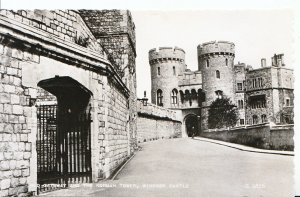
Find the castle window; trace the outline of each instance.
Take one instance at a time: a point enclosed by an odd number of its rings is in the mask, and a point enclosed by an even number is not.
[[[207,58],[206,63],[206,67],[209,67],[209,60]]]
[[[238,107],[239,109],[243,109],[244,107],[243,100],[238,100]]]
[[[253,124],[258,124],[258,119],[257,115],[254,115],[252,116]]]
[[[218,70],[216,70],[216,78],[220,79],[220,71]]]
[[[258,78],[258,87],[261,87],[261,78]]]
[[[226,57],[225,61],[225,65],[228,66],[228,59]]]
[[[290,106],[290,99],[286,99],[286,106]]]
[[[178,92],[177,89],[173,89],[171,95],[171,103],[173,104],[177,104],[178,102],[177,96]]]
[[[248,122],[249,125],[252,125],[252,119],[250,118]]]
[[[217,99],[222,99],[223,97],[223,92],[221,90],[217,90],[216,92],[215,90],[216,98]]]
[[[259,95],[255,96],[251,96],[249,99],[249,103],[252,109],[261,108],[265,108],[266,106],[266,100],[265,95]]]
[[[237,89],[238,91],[242,91],[242,86],[243,88],[242,83],[237,83]]]
[[[160,67],[158,67],[157,70],[157,74],[160,75]]]
[[[180,98],[182,105],[184,102],[184,95],[183,91],[180,90],[179,92],[180,94]]]
[[[173,68],[173,75],[176,75],[176,70],[174,65]]]
[[[240,119],[240,125],[244,125],[245,123],[244,124],[244,119]]]
[[[163,98],[162,94],[162,90],[158,89],[160,90],[157,90],[157,105],[159,106],[163,106],[162,99]]]
[[[261,114],[262,123],[268,122],[267,121],[267,119],[265,114],[263,114],[262,116]]]
[[[197,93],[195,89],[192,89],[191,92],[191,98],[193,99],[197,99]]]

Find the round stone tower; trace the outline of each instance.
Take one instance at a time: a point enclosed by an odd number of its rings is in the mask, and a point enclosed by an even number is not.
[[[151,69],[151,103],[168,108],[175,107],[171,100],[172,90],[176,89],[178,91],[178,75],[182,74],[186,70],[185,57],[185,53],[183,49],[176,47],[175,48],[169,47],[160,47],[158,51],[154,48],[149,51],[149,62]],[[177,96],[179,98],[179,92]]]
[[[231,99],[231,101],[234,101],[234,74],[233,69],[235,53],[235,47],[234,43],[225,41],[214,41],[210,42],[204,43],[197,47],[198,51],[198,68],[202,73],[202,83],[203,89],[206,95],[206,101],[204,106],[209,106],[213,100],[219,97],[225,96]]]
[[[198,55],[198,68],[202,73],[202,83],[203,91],[205,92],[206,98],[202,105],[203,107],[201,111],[201,129],[208,129],[207,121],[208,113],[208,107],[215,99],[224,97],[225,96],[231,100],[234,104],[234,82],[234,71],[233,69],[235,53],[235,47],[234,43],[225,41],[214,41],[201,44],[197,47]]]

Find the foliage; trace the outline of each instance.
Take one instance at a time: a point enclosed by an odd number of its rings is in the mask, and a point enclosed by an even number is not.
[[[208,111],[208,125],[209,129],[219,128],[230,127],[235,126],[238,119],[238,110],[235,105],[233,105],[229,98],[223,97],[224,98],[219,98],[212,102]]]

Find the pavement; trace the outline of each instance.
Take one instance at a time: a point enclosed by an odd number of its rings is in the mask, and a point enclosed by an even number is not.
[[[202,196],[206,197],[223,196],[268,196],[277,197],[294,196],[293,163],[294,156],[278,154],[263,154],[257,150],[249,147],[240,146],[232,147],[232,143],[222,143],[218,141],[199,138],[180,138],[178,139],[169,139],[147,142],[141,144],[142,150],[137,152],[135,156],[127,163],[114,180],[106,180],[95,184],[82,186],[78,188],[65,189],[45,194],[41,196],[111,196],[116,197],[120,196],[133,197],[156,196],[154,197],[175,196]]]

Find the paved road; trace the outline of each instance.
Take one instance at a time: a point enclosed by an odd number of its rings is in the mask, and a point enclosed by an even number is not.
[[[142,144],[142,150],[137,153],[135,157],[131,160],[117,177],[117,180],[103,182],[107,186],[100,188],[94,187],[92,188],[64,190],[46,196],[127,196],[142,196],[140,197],[157,196],[210,196],[263,196],[280,197],[293,196],[293,156],[287,156],[256,153],[242,151],[216,144],[189,139],[172,139],[170,140],[159,140]]]

